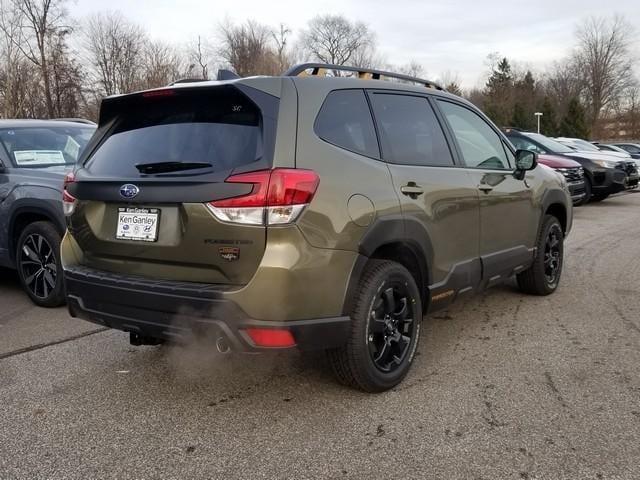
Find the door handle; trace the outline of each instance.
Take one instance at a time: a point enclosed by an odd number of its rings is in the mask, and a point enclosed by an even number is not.
[[[401,187],[400,190],[403,194],[408,196],[414,199],[423,194],[425,192],[424,191],[421,187],[417,186],[415,182],[410,182],[406,185]]]
[[[491,192],[493,189],[493,187],[487,184],[482,184],[478,186],[478,189],[482,191],[487,194]]]

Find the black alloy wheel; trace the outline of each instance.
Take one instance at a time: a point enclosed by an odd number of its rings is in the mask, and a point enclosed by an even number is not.
[[[23,273],[25,285],[30,292],[35,296],[42,299],[46,299],[55,288],[57,280],[57,272],[55,255],[51,246],[43,236],[39,234],[31,234],[25,240],[21,248],[20,267]]]
[[[38,221],[26,226],[18,238],[16,248],[16,265],[22,286],[33,302],[39,306],[48,307],[55,307],[64,303],[64,292],[61,266],[59,253],[61,238],[59,233],[51,223],[43,221]]]
[[[556,223],[550,228],[546,238],[544,250],[544,264],[545,278],[547,283],[550,288],[555,288],[559,280],[562,263],[562,252],[561,245],[563,234],[560,226]]]
[[[526,293],[536,295],[548,295],[554,292],[559,285],[563,266],[564,238],[564,232],[561,224],[555,216],[547,214],[543,219],[536,245],[535,254],[532,265],[527,269],[517,274],[517,281],[521,290]]]
[[[388,390],[399,384],[409,371],[414,360],[420,335],[420,326],[422,318],[422,301],[416,278],[402,265],[391,260],[373,259],[368,262],[360,278],[357,290],[352,299],[350,334],[344,346],[327,351],[328,358],[336,376],[341,383],[369,392],[380,392]]]
[[[374,300],[371,309],[367,340],[370,355],[375,366],[381,371],[387,373],[392,372],[400,366],[408,353],[411,345],[411,339],[414,334],[413,323],[415,319],[412,305],[406,284],[394,282],[385,287]]]

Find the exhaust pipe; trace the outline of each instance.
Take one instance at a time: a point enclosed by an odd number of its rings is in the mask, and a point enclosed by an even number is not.
[[[219,353],[223,354],[227,354],[230,353],[231,349],[228,343],[226,338],[222,336],[221,336],[217,338],[216,343],[216,347]]]

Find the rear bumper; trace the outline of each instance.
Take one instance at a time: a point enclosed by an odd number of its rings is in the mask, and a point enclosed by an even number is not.
[[[286,329],[291,332],[299,349],[306,350],[333,348],[343,345],[348,337],[350,322],[349,316],[285,321],[272,321],[252,319],[234,302],[224,296],[231,288],[205,284],[151,280],[140,277],[117,275],[80,266],[64,267],[68,308],[72,317],[81,318],[111,328],[122,330],[143,337],[181,342],[189,341],[194,335],[204,335],[218,339],[222,337],[233,351],[256,352],[275,349],[256,346],[245,332],[247,328]]]

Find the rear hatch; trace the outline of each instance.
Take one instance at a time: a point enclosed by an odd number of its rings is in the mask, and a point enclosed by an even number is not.
[[[85,266],[113,272],[162,279],[235,285],[246,284],[256,271],[265,250],[266,228],[260,224],[244,224],[221,221],[212,214],[210,202],[249,194],[258,186],[251,183],[230,183],[224,181],[234,174],[271,168],[274,146],[278,98],[246,86],[229,84],[158,90],[104,100],[96,141],[66,188],[75,199],[73,212],[69,218],[69,230],[84,253],[81,261]]]

